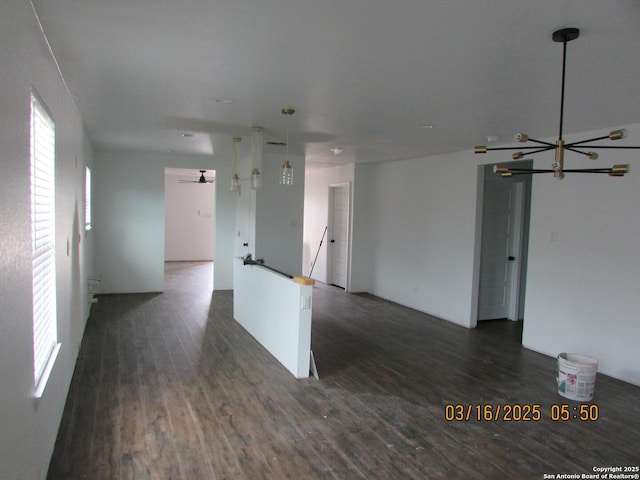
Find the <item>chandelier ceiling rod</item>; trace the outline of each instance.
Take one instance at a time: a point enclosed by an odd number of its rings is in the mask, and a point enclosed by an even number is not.
[[[558,139],[562,141],[563,129],[564,105],[565,89],[566,67],[566,60],[567,42],[576,39],[579,35],[579,30],[575,28],[567,28],[554,32],[552,37],[555,42],[563,42],[562,72],[561,95],[559,130]]]
[[[476,146],[474,150],[475,154],[485,154],[489,151],[498,150],[520,150],[511,155],[514,160],[522,159],[525,155],[524,150],[528,150],[528,155],[554,150],[556,155],[551,169],[537,169],[511,168],[505,165],[495,165],[493,171],[505,177],[515,175],[545,173],[554,173],[555,178],[562,179],[565,172],[582,173],[604,173],[614,176],[624,176],[628,171],[628,165],[615,165],[610,168],[569,169],[563,169],[565,150],[583,155],[595,161],[599,155],[593,151],[583,151],[576,148],[596,148],[640,149],[640,146],[623,146],[585,145],[591,142],[608,139],[613,140],[618,140],[625,137],[626,131],[622,129],[613,131],[606,135],[578,141],[566,144],[563,138],[565,87],[566,73],[566,60],[567,42],[574,40],[579,37],[579,28],[564,28],[554,32],[552,36],[553,41],[563,44],[562,69],[562,75],[558,140],[554,143],[534,139],[523,133],[516,134],[515,139],[519,143],[533,142],[539,146],[507,147],[498,147]]]

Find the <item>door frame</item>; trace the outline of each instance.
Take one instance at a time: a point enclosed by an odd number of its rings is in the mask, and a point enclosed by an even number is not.
[[[327,234],[326,276],[327,284],[332,284],[333,274],[333,250],[330,246],[330,240],[333,235],[334,205],[334,197],[333,193],[336,188],[346,188],[348,205],[347,212],[347,226],[346,269],[345,292],[350,292],[351,266],[351,247],[352,209],[351,186],[351,182],[342,182],[329,184],[328,189]]]
[[[524,301],[526,286],[526,279],[531,198],[532,182],[531,176],[522,176],[505,180],[514,183],[515,197],[514,224],[518,226],[514,231],[515,237],[513,242],[515,255],[517,260],[510,270],[511,286],[508,313],[508,317],[513,320],[524,319]],[[483,212],[485,193],[485,175],[494,173],[488,173],[489,165],[478,165],[478,176],[476,206],[476,225],[474,245],[473,289],[470,327],[475,329],[478,321],[480,280],[480,267],[482,256],[482,245]],[[502,162],[506,164],[526,168],[532,168],[533,160],[521,160],[523,161]]]
[[[510,276],[511,276],[510,283],[511,283],[508,316],[509,320],[518,320],[520,311],[521,295],[520,289],[522,281],[523,256],[524,250],[523,239],[523,235],[525,224],[525,183],[523,178],[512,182],[512,187],[514,191],[513,226],[512,233],[513,245],[512,252],[516,259],[511,269]]]

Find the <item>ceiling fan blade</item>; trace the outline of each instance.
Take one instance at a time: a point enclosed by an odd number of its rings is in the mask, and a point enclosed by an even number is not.
[[[207,179],[204,174],[208,171],[205,169],[201,169],[198,176],[196,173],[195,177],[198,180],[192,180],[178,179],[178,183],[197,183],[201,184],[214,183],[215,179],[215,175],[212,179]]]
[[[215,180],[210,180],[208,179],[205,181],[204,182],[199,180],[186,180],[180,179],[179,178],[178,183],[185,183],[204,184],[210,184],[215,183]]]

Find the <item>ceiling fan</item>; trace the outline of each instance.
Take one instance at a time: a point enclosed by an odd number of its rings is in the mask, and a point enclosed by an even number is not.
[[[178,182],[181,183],[188,183],[205,184],[215,183],[215,178],[207,179],[205,176],[206,170],[199,170],[200,174],[200,177],[196,180],[189,180],[179,179]]]

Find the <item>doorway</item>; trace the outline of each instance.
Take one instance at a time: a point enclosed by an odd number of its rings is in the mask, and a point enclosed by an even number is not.
[[[350,183],[329,185],[328,227],[327,270],[327,283],[337,286],[346,290],[348,283],[349,245],[350,219]]]
[[[481,167],[483,191],[482,196],[481,241],[478,289],[478,299],[477,320],[481,321],[498,319],[523,320],[526,280],[531,182],[531,175],[526,175],[504,178],[493,173],[493,164]],[[532,160],[511,163],[522,168],[532,168]]]
[[[197,169],[165,168],[165,262],[214,262],[215,252],[215,170],[201,170]]]

